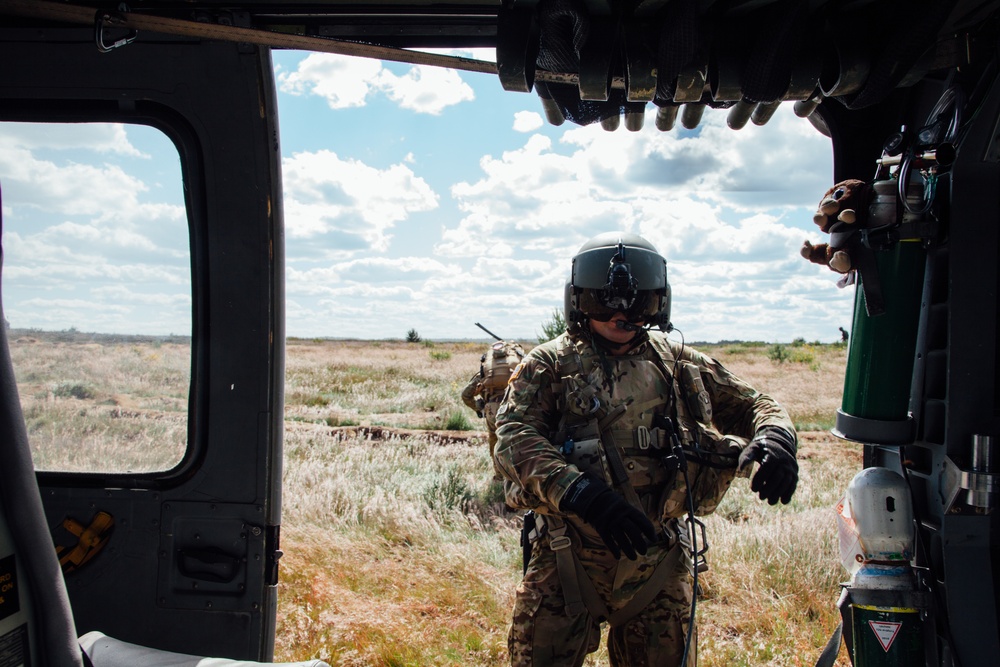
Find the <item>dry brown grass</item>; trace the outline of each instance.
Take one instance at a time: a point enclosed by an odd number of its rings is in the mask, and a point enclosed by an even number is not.
[[[815,345],[784,346],[791,359],[778,364],[768,356],[773,346],[752,346],[733,344],[707,346],[698,349],[716,358],[735,374],[748,382],[758,390],[769,394],[785,407],[801,430],[827,430],[832,427],[832,420],[841,403],[844,372],[846,366],[847,348],[839,345]]]
[[[285,460],[281,567],[276,660],[323,658],[336,665],[455,665],[496,666],[506,664],[506,629],[521,566],[517,517],[505,511],[486,450],[483,426],[460,401],[459,393],[478,366],[484,345],[292,340],[287,345]],[[860,448],[825,434],[840,403],[846,350],[838,346],[787,346],[781,364],[769,358],[770,346],[726,345],[701,348],[759,389],[776,397],[801,427],[801,486],[789,506],[771,507],[752,496],[745,481],[738,482],[715,514],[707,518],[710,570],[701,577],[699,665],[812,666],[838,620],[835,603],[844,574],[839,564],[833,507],[861,464]],[[22,340],[11,345],[36,457],[42,468],[97,470],[114,460],[128,470],[162,470],[178,460],[184,445],[190,351],[184,345],[55,343]],[[586,662],[590,665],[608,664],[604,648]],[[464,421],[472,430],[443,431]]]
[[[408,428],[444,428],[451,414],[468,414],[458,395],[469,379],[477,371],[484,346],[464,343],[446,344],[393,342],[322,341],[289,340],[287,344],[286,377],[286,419],[332,425],[349,424],[372,424]]]
[[[285,541],[277,650],[280,659],[320,657],[342,665],[506,665],[505,635],[520,567],[517,520],[503,512],[494,487],[482,432],[474,433],[467,443],[441,440],[432,432],[388,439],[356,437],[349,430],[320,427],[341,422],[410,426],[434,423],[435,413],[461,407],[456,395],[477,366],[482,346],[438,345],[430,349],[450,352],[449,360],[434,359],[419,345],[396,343],[372,347],[328,342],[289,345],[288,366],[303,398],[324,390],[323,374],[351,373],[371,384],[356,390],[367,402],[352,402],[348,391],[321,407],[289,403],[288,413],[311,423],[286,428]],[[742,481],[731,491],[717,513],[708,518],[710,571],[703,576],[699,613],[701,666],[812,665],[837,623],[836,600],[844,574],[837,559],[834,505],[861,464],[860,449],[821,432],[802,433],[800,487],[790,506],[775,508],[759,501]],[[712,346],[703,349],[760,389],[777,397],[799,424],[829,424],[839,403],[846,350],[838,346],[799,346],[797,359],[777,363],[768,358],[768,347]],[[402,414],[384,411],[376,397],[380,391],[416,406],[424,405],[422,413]],[[448,390],[412,398],[420,381],[443,383]],[[587,665],[608,664],[604,649],[588,659]],[[374,387],[399,381],[403,387]]]
[[[55,342],[34,337],[17,337],[9,344],[36,469],[82,472],[145,472],[169,469],[181,460],[187,444],[187,399],[190,376],[190,346],[176,343],[137,343]]]

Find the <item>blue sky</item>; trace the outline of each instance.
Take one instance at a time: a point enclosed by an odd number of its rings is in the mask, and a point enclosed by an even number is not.
[[[402,338],[411,327],[427,339],[482,338],[477,321],[506,337],[533,341],[561,302],[570,259],[583,242],[599,232],[618,229],[643,234],[665,254],[674,298],[673,321],[688,340],[838,340],[840,326],[850,328],[854,288],[837,289],[835,273],[804,261],[797,253],[804,240],[823,241],[811,218],[820,197],[833,181],[829,141],[784,104],[767,126],[728,130],[724,111],[707,111],[698,129],[658,132],[651,104],[641,132],[544,123],[536,95],[504,92],[495,76],[301,52],[273,53],[278,90],[286,230],[286,312],[289,337]],[[4,309],[13,327],[152,334],[188,333],[191,319],[186,232],[177,154],[161,134],[145,128],[113,126],[38,127],[0,123],[0,183],[3,187]]]

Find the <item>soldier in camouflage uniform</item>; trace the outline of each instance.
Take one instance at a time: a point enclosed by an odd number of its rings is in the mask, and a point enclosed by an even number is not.
[[[482,356],[479,371],[471,377],[461,394],[462,401],[480,417],[485,419],[487,428],[489,452],[492,459],[497,439],[495,417],[512,371],[524,356],[524,350],[519,343],[500,340],[493,344]]]
[[[749,476],[754,460],[760,463],[750,487],[772,504],[789,501],[797,483],[796,436],[788,414],[772,399],[749,386],[712,359],[646,327],[670,330],[670,294],[665,261],[647,241],[635,235],[612,233],[593,238],[576,254],[566,292],[568,333],[533,349],[515,370],[497,416],[498,438],[494,461],[504,478],[508,506],[535,511],[538,520],[530,534],[532,552],[517,594],[508,643],[512,666],[582,665],[587,654],[599,648],[600,622],[609,622],[609,657],[614,667],[669,667],[681,664],[691,626],[692,570],[688,516],[712,513],[738,472]],[[696,665],[696,649],[692,640],[685,666]]]

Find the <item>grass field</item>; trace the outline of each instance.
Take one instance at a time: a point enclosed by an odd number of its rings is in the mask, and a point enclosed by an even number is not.
[[[460,402],[459,393],[478,366],[484,344],[289,340],[287,345],[284,494],[276,660],[324,659],[335,665],[505,665],[506,631],[521,564],[518,516],[505,510],[488,457],[482,422]],[[750,494],[746,481],[738,481],[715,514],[707,518],[710,570],[702,576],[698,609],[700,666],[812,665],[839,620],[834,606],[845,574],[838,562],[834,506],[861,465],[861,447],[836,440],[827,433],[840,400],[846,351],[841,345],[796,345],[733,344],[698,347],[786,406],[800,430],[801,483],[791,505],[773,508]],[[189,352],[183,341],[55,342],[21,337],[11,343],[37,468],[91,470],[106,466],[110,456],[128,470],[156,470],[175,464],[184,449]],[[587,660],[590,665],[608,664],[604,649]]]
[[[283,659],[323,658],[337,665],[506,665],[506,632],[521,565],[518,517],[504,511],[492,474],[481,423],[458,401],[458,393],[477,367],[483,345],[369,344],[292,341],[288,347],[285,502],[282,602],[279,608],[278,656]],[[812,665],[840,619],[834,607],[845,573],[838,562],[834,506],[861,465],[861,449],[827,434],[840,401],[846,352],[842,346],[733,344],[699,348],[784,404],[801,430],[801,483],[791,505],[775,508],[759,501],[740,481],[708,520],[710,571],[701,577],[699,664],[710,666]],[[465,413],[475,432],[440,430]],[[587,664],[608,664],[603,648]]]

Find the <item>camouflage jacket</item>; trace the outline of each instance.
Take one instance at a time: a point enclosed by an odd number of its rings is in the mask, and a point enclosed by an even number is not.
[[[616,448],[619,463],[651,521],[665,521],[685,514],[688,482],[698,515],[713,512],[736,474],[737,456],[760,427],[777,426],[795,433],[787,413],[774,400],[751,387],[708,356],[670,340],[661,332],[649,332],[648,339],[623,356],[610,356],[594,345],[588,334],[565,334],[532,350],[514,372],[497,415],[498,442],[494,453],[495,463],[505,479],[506,502],[513,507],[556,515],[564,492],[587,469],[612,484],[616,478],[609,466],[608,447]],[[671,438],[659,416],[670,417],[688,460],[686,479],[664,462]]]

